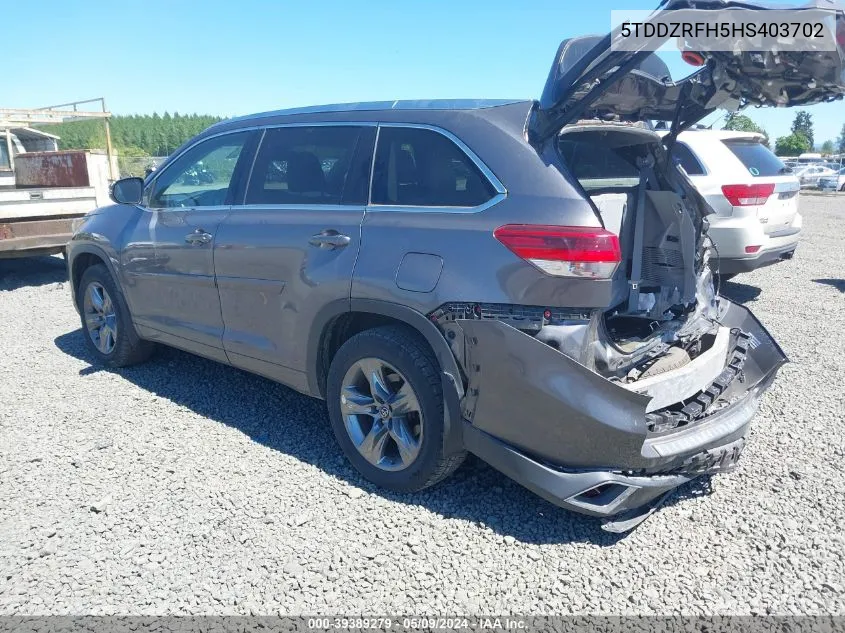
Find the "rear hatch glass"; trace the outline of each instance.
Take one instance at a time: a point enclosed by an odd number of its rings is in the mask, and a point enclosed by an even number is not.
[[[638,185],[639,179],[639,172],[633,163],[622,157],[618,151],[609,147],[586,142],[567,140],[559,140],[558,149],[560,155],[570,172],[579,182],[584,189],[588,191],[607,188],[630,187]]]
[[[765,202],[757,212],[757,217],[763,225],[764,232],[772,237],[793,234],[798,230],[791,225],[798,210],[798,197],[799,185],[791,170],[773,153],[764,145],[756,141],[743,139],[726,139],[722,141],[745,167],[752,177],[763,179],[771,183],[772,190]]]
[[[783,162],[765,146],[755,141],[729,139],[722,141],[728,148],[742,163],[753,177],[766,177],[781,176],[791,172]]]

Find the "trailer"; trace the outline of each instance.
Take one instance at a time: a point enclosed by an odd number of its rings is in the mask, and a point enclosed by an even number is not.
[[[101,105],[101,111],[80,110],[79,106],[91,101],[75,102],[39,109],[0,109],[0,232],[0,259],[62,253],[77,223],[88,211],[108,203],[109,185],[118,177],[116,160],[112,151],[108,119],[110,115],[102,99],[96,99]],[[104,151],[88,150],[58,151],[58,137],[32,126],[95,118],[103,120],[106,133],[106,147]]]

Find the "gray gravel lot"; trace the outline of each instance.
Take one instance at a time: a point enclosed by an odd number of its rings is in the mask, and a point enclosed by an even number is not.
[[[0,614],[261,614],[606,613],[845,613],[845,223],[845,196],[804,196],[805,233],[794,261],[738,277],[723,292],[749,305],[792,357],[764,401],[738,472],[689,485],[634,532],[620,538],[602,532],[595,521],[554,508],[477,460],[470,460],[453,478],[423,493],[401,497],[379,491],[360,479],[338,454],[322,404],[264,379],[166,348],[148,364],[114,372],[92,367],[69,296],[63,260],[51,257],[0,263]]]

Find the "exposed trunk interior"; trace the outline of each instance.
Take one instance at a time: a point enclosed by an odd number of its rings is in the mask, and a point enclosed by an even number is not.
[[[587,122],[564,128],[558,139],[558,150],[564,166],[587,193],[606,229],[619,235],[623,260],[614,276],[613,304],[604,312],[597,312],[589,324],[551,324],[541,330],[537,337],[607,377],[625,382],[641,380],[681,367],[709,349],[716,339],[716,299],[708,266],[703,217],[708,212],[681,181],[683,177],[668,160],[658,135],[645,127],[599,122]]]

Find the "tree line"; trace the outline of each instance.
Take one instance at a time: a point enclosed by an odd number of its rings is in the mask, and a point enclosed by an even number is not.
[[[184,114],[163,112],[162,116],[157,113],[149,115],[115,115],[110,118],[110,129],[113,147],[122,156],[167,156],[183,143],[206,128],[222,119],[214,115]],[[91,120],[65,123],[47,126],[42,129],[60,137],[59,145],[60,149],[102,149],[106,147],[104,126],[101,120]]]
[[[183,143],[222,118],[212,115],[184,114],[163,112],[165,114],[137,115],[116,115],[109,119],[113,145],[120,156],[167,156]],[[102,122],[93,120],[66,123],[44,127],[46,131],[60,136],[59,147],[63,149],[105,149],[105,131]],[[798,110],[789,134],[775,140],[775,152],[780,156],[796,156],[802,153],[812,151],[815,145],[812,117],[806,110]],[[734,112],[727,116],[723,129],[762,133],[766,138],[766,146],[770,145],[768,133],[748,116]],[[826,154],[845,153],[845,123],[839,136],[836,140],[826,140],[821,147],[821,151]]]
[[[797,156],[803,153],[813,151],[815,144],[814,128],[811,114],[805,110],[799,110],[796,114],[791,127],[791,134],[777,138],[775,145],[775,153],[779,156]],[[766,145],[770,144],[767,132],[753,121],[749,116],[733,112],[727,116],[724,129],[731,130],[762,133],[766,138]],[[840,154],[845,153],[845,125],[844,123],[838,138],[824,141],[820,149],[822,154]]]

